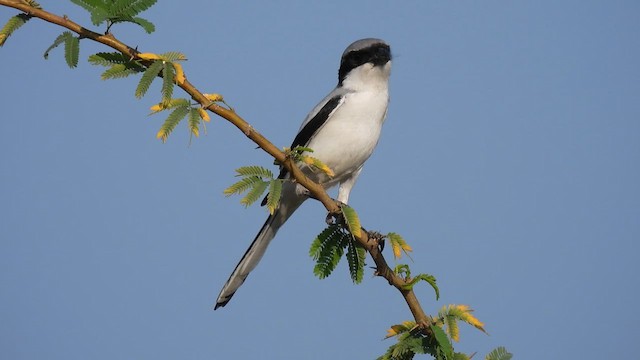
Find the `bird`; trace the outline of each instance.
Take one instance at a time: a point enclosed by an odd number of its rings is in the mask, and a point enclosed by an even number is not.
[[[342,54],[338,74],[338,84],[325,98],[316,105],[306,117],[292,143],[291,149],[300,146],[313,150],[312,156],[318,159],[332,170],[333,176],[303,164],[299,164],[304,174],[327,189],[339,185],[337,200],[344,204],[348,203],[350,193],[366,161],[372,154],[379,140],[382,127],[387,115],[389,100],[389,81],[392,58],[390,47],[384,40],[373,38],[356,40],[346,48]],[[243,283],[262,258],[268,246],[280,228],[309,196],[308,191],[293,181],[286,181],[291,175],[282,167],[278,178],[284,179],[279,205],[268,218],[222,288],[216,301],[214,310],[225,306]]]

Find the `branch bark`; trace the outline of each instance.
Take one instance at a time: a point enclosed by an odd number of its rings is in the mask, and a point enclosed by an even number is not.
[[[187,79],[183,82],[177,85],[205,108],[228,121],[235,126],[258,146],[273,157],[288,170],[298,183],[308,189],[312,197],[321,202],[329,213],[334,214],[340,214],[340,205],[328,195],[323,186],[316,183],[307,178],[297,166],[293,160],[261,134],[252,126],[234,111],[211,102],[192,84]],[[138,50],[127,45],[116,38],[111,33],[101,34],[88,29],[72,21],[65,16],[62,17],[40,9],[33,8],[26,3],[18,0],[0,0],[0,5],[16,9],[34,17],[65,28],[83,37],[105,45],[126,55],[133,59],[137,58]],[[388,265],[378,246],[378,241],[371,236],[364,228],[360,236],[356,237],[357,241],[366,248],[376,265],[376,275],[383,277],[394,287],[399,290],[408,306],[416,322],[424,331],[428,331],[431,321],[429,317],[425,314],[413,290],[407,290],[403,287],[408,282],[396,274]]]

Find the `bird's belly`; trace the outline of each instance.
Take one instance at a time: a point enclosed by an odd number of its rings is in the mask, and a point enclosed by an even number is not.
[[[362,166],[372,153],[379,139],[380,128],[360,126],[356,124],[342,124],[341,126],[333,128],[329,126],[325,129],[327,136],[310,143],[309,147],[315,151],[310,155],[316,157],[326,164],[338,177],[343,174],[352,172]],[[345,133],[350,133],[347,137]]]
[[[308,143],[308,147],[315,151],[309,155],[319,159],[331,169],[336,175],[332,178],[326,177],[317,170],[308,174],[312,178],[328,187],[335,185],[361,167],[371,155],[379,139],[386,110],[386,99],[375,103],[381,105],[367,107],[357,106],[352,108],[348,107],[342,107],[337,111],[341,111],[339,121],[329,121],[319,130],[317,136]],[[363,107],[367,111],[362,111]]]

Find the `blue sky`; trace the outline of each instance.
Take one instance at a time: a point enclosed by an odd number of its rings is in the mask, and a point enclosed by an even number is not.
[[[412,270],[436,275],[442,295],[438,302],[427,285],[417,291],[424,308],[430,315],[449,303],[471,305],[491,336],[464,327],[456,350],[483,355],[503,344],[520,359],[577,358],[583,359],[630,358],[637,354],[640,253],[640,81],[639,4],[633,1],[439,2],[281,2],[265,3],[161,2],[143,15],[159,27],[152,36],[129,24],[114,28],[115,36],[145,52],[183,51],[189,58],[184,67],[188,78],[202,91],[222,93],[239,114],[279,146],[288,146],[306,113],[336,84],[339,56],[349,43],[363,37],[383,37],[394,51],[390,109],[381,141],[349,199],[367,228],[401,233],[414,249]],[[393,341],[381,341],[388,326],[412,318],[398,293],[368,271],[362,285],[351,284],[344,263],[330,279],[316,280],[307,252],[312,239],[323,228],[325,212],[319,203],[307,202],[282,229],[260,265],[226,308],[213,312],[215,296],[266,217],[263,207],[242,208],[238,198],[225,198],[221,191],[234,181],[233,169],[250,164],[269,166],[273,162],[232,126],[215,117],[204,135],[190,144],[185,125],[175,131],[166,145],[154,138],[163,117],[146,115],[160,94],[156,85],[142,101],[134,98],[135,79],[100,81],[101,70],[81,60],[78,70],[67,69],[59,48],[45,62],[41,54],[62,30],[35,19],[14,35],[0,51],[2,117],[0,139],[0,356],[9,359],[252,359],[256,358],[367,359],[380,355]],[[89,18],[76,5],[42,0],[42,7],[89,26]],[[106,48],[82,40],[81,59]],[[16,12],[0,7],[2,22]]]

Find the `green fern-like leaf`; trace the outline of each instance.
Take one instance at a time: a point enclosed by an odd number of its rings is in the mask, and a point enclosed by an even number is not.
[[[73,36],[71,32],[65,31],[56,38],[52,44],[45,51],[43,55],[45,59],[48,59],[50,51],[57,47],[66,41],[66,37]]]
[[[404,321],[403,323],[399,324],[392,325],[390,329],[387,330],[388,333],[385,339],[395,336],[399,336],[405,333],[410,331],[416,327],[416,325],[415,321]]]
[[[135,5],[137,2],[137,0],[111,0],[109,7],[110,17],[112,18],[127,17],[131,17],[138,14],[135,11]]]
[[[426,274],[420,274],[415,277],[407,284],[402,287],[407,290],[408,290],[412,289],[414,285],[420,281],[425,281],[431,285],[435,292],[437,301],[439,298],[439,289],[436,283],[436,279],[434,276]]]
[[[321,242],[318,245],[315,240],[310,251],[310,252],[316,261],[316,264],[313,271],[315,275],[321,279],[328,277],[337,266],[343,254],[348,241],[350,240],[350,236],[337,225],[331,225],[318,235],[317,239]]]
[[[156,0],[116,0],[111,3],[110,10],[111,16],[124,17],[133,17],[144,11],[148,9],[156,3]]]
[[[362,264],[362,268],[360,270],[360,281],[361,283],[364,273],[364,267],[366,264],[366,260],[367,250],[363,247],[356,243],[356,250],[358,255],[359,263]]]
[[[330,225],[321,232],[313,241],[309,252],[310,256],[317,262],[313,271],[315,275],[321,279],[328,277],[338,265],[346,248],[347,250],[346,258],[347,257],[349,272],[353,282],[357,284],[361,282],[363,278],[366,252],[352,237],[352,235],[338,225]]]
[[[326,264],[330,266],[324,270],[329,272],[327,272],[327,276],[331,274],[337,267],[341,259],[344,254],[344,250],[347,248],[348,244],[352,239],[351,235],[343,231],[340,232],[341,236],[338,239],[337,244],[333,248],[331,252],[333,255],[330,263]]]
[[[83,8],[90,13],[92,22],[96,27],[108,19],[109,15],[108,7],[108,3],[102,0],[71,0],[71,2]]]
[[[100,52],[95,54],[89,55],[88,62],[93,65],[98,65],[108,67],[117,64],[124,64],[130,62],[129,57],[119,52]]]
[[[450,317],[456,319],[456,321],[462,321],[486,333],[483,323],[473,315],[473,310],[469,306],[460,304],[450,304],[447,306],[443,306],[443,308],[439,311],[438,316],[441,318]]]
[[[102,0],[69,0],[74,4],[80,6],[90,13],[94,11],[95,9],[104,7],[104,4]],[[93,24],[96,25],[98,24]]]
[[[306,155],[299,156],[299,161],[309,166],[311,171],[316,172],[316,170],[320,170],[328,176],[334,178],[335,174],[332,169],[331,169],[319,159]]]
[[[413,359],[416,353],[411,348],[420,348],[420,340],[414,337],[406,336],[398,342],[392,352],[392,359]]]
[[[65,39],[65,59],[69,67],[73,68],[77,67],[79,56],[79,38],[75,36],[67,36]]]
[[[446,359],[453,359],[454,355],[453,347],[449,339],[444,331],[440,327],[435,325],[431,325],[431,330],[433,334],[438,345],[437,349],[437,354],[439,358]]]
[[[129,76],[140,72],[139,68],[133,68],[129,67],[125,64],[115,64],[101,74],[101,79],[104,80],[120,78],[124,78]]]
[[[161,111],[178,107],[191,107],[191,104],[189,100],[184,98],[174,98],[167,101],[169,102],[164,103],[160,103],[155,105],[151,107],[152,112],[150,115],[157,113]]]
[[[448,336],[454,341],[459,341],[459,327],[457,321],[457,319],[453,316],[444,316],[443,319],[444,323],[446,327],[445,330]]]
[[[306,152],[307,153],[313,153],[313,149],[306,147],[298,145],[292,149],[289,149],[289,151],[296,161],[298,161],[300,160],[299,156]]]
[[[248,190],[254,186],[256,182],[264,181],[260,177],[256,176],[248,176],[233,184],[223,191],[226,196],[230,196],[234,194],[240,194]]]
[[[416,354],[414,350],[418,350],[417,354],[418,353],[424,353],[423,348],[422,341],[423,341],[421,337],[413,336],[408,333],[406,333],[399,336],[397,343],[390,346],[387,351],[384,355],[378,358],[378,360],[408,360],[413,359]]]
[[[97,26],[100,25],[108,20],[110,16],[108,9],[102,8],[95,8],[91,13],[91,20],[93,24]]]
[[[140,26],[149,34],[153,33],[156,29],[154,24],[147,20],[143,18],[137,17],[133,17],[130,22],[131,22]]]
[[[377,359],[393,360],[398,359],[413,359],[416,354],[430,354],[437,360],[469,360],[464,354],[459,355],[453,351],[453,347],[447,336],[442,329],[435,325],[430,326],[433,336],[424,336],[421,331],[411,331],[404,323],[401,325],[396,325],[392,327],[392,332],[397,333],[397,343],[389,347],[386,353]],[[413,322],[404,322],[408,324]]]
[[[255,183],[249,192],[239,201],[247,207],[251,205],[261,197],[267,188],[269,183],[262,180]]]
[[[394,269],[394,273],[398,275],[403,277],[405,279],[409,278],[411,276],[411,272],[409,266],[406,264],[397,264]]]
[[[326,243],[315,266],[313,270],[314,273],[318,278],[323,279],[331,275],[331,274],[336,267],[343,253],[343,249],[339,247],[337,243],[330,242]],[[343,237],[338,237],[332,240],[338,241]]]
[[[408,338],[407,342],[411,351],[417,354],[423,354],[430,353],[432,347],[433,347],[428,338],[417,333],[411,333],[407,334]]]
[[[135,96],[138,98],[142,98],[146,93],[151,85],[153,81],[158,75],[163,68],[164,65],[162,60],[158,60],[153,62],[143,74],[135,91]]]
[[[93,24],[97,26],[108,20],[109,26],[115,23],[126,22],[130,22],[140,26],[148,33],[155,31],[155,26],[147,20],[136,16],[138,14],[146,10],[155,4],[157,0],[111,0],[107,1],[103,0],[70,0],[75,4],[81,6],[91,14],[91,20]]]
[[[507,351],[505,347],[497,347],[488,354],[486,355],[485,360],[511,360],[513,355]]]
[[[257,176],[263,178],[272,179],[274,178],[273,174],[270,170],[260,166],[247,166],[236,169],[237,176]]]
[[[283,183],[281,179],[274,179],[270,181],[269,187],[269,191],[267,197],[267,201],[266,205],[269,210],[272,215],[277,208],[279,203],[282,191],[282,187]]]
[[[123,78],[138,73],[143,72],[147,69],[136,61],[132,61],[129,57],[119,52],[101,52],[89,56],[88,60],[90,64],[109,67],[101,76],[102,80],[117,78]]]
[[[343,215],[348,227],[349,231],[356,237],[361,237],[361,227],[359,218],[357,214],[354,209],[344,203],[341,207]]]
[[[409,252],[413,250],[400,235],[396,233],[390,232],[385,236],[389,241],[393,252],[394,258],[399,259],[403,251],[410,259]]]
[[[264,202],[270,202],[269,209],[272,214],[277,206],[281,191],[282,184],[281,180],[274,180],[273,173],[269,170],[259,166],[247,166],[236,169],[237,176],[244,178],[224,190],[225,195],[239,194],[248,191],[247,195],[239,201],[246,206],[248,206],[255,202],[264,192],[269,186],[270,192]],[[278,181],[278,184],[273,183]]]
[[[331,225],[326,228],[319,234],[316,237],[312,243],[309,252],[309,256],[313,258],[314,260],[318,260],[323,247],[328,238],[332,237],[335,232],[339,231],[339,227],[335,225]]]
[[[454,355],[453,360],[469,360],[472,358],[466,354],[462,353],[455,352]]]
[[[167,52],[160,55],[165,61],[172,62],[184,60],[186,60],[186,56],[183,54],[179,52],[171,51],[172,52]]]
[[[168,137],[182,119],[186,116],[190,109],[189,107],[178,107],[173,110],[169,115],[161,127],[157,134],[157,138],[161,139],[165,143]]]
[[[188,106],[190,103],[188,99],[184,98],[173,98],[175,99],[171,99],[166,105],[166,108],[169,109],[169,108],[173,108],[181,106]]]
[[[348,268],[352,281],[357,284],[361,282],[361,276],[358,280],[358,272],[362,267],[359,263],[359,258],[358,260],[357,252],[355,249],[355,245],[353,241],[349,241],[347,245],[347,250],[346,255]]]
[[[356,284],[361,283],[363,279],[365,262],[366,250],[357,243],[351,238],[348,243],[346,256],[348,263],[349,271],[352,281]]]
[[[65,31],[54,40],[53,44],[49,46],[46,50],[44,54],[44,58],[48,59],[50,51],[64,43],[65,45],[65,60],[69,67],[73,68],[77,66],[79,54],[79,38],[74,36],[71,32]]]
[[[0,47],[5,43],[8,37],[12,35],[15,31],[26,23],[26,22],[32,17],[26,14],[18,14],[18,15],[11,17],[0,31]]]
[[[201,119],[199,113],[198,109],[199,108],[195,107],[190,109],[189,116],[189,127],[191,134],[197,137],[199,137],[199,127]]]
[[[165,104],[169,102],[173,94],[175,74],[175,68],[171,62],[165,62],[163,68],[162,72],[163,76],[163,82],[161,91],[162,97],[162,103]]]
[[[93,54],[88,57],[88,62],[93,65],[109,67],[113,65],[126,63],[126,60],[123,55],[124,54],[113,52],[108,53],[104,52]]]

